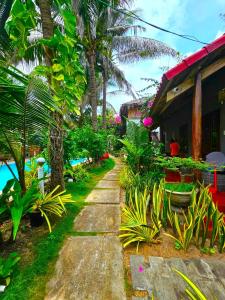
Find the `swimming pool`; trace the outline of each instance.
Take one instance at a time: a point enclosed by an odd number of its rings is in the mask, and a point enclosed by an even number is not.
[[[8,180],[13,178],[13,177],[7,166],[5,164],[1,164],[0,167],[0,192],[4,187],[5,185]],[[74,166],[80,163],[82,163],[86,161],[86,158],[81,158],[83,159],[79,159],[71,160],[71,165]],[[10,167],[11,167],[16,176],[18,176],[17,167],[16,169],[16,165],[13,161],[11,164],[10,162]],[[46,164],[45,163],[44,168],[45,172],[50,172],[50,169],[48,165]],[[27,170],[29,170],[29,167],[27,166],[24,168]],[[30,161],[26,162],[29,163],[29,162]]]

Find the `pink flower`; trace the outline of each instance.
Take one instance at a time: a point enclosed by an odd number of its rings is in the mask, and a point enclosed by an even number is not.
[[[141,274],[144,270],[144,269],[142,265],[140,265],[138,270]]]
[[[150,108],[153,106],[154,102],[152,99],[151,102],[150,100],[147,104],[147,107]]]
[[[120,115],[118,114],[117,113],[114,117],[114,122],[117,124],[121,124],[122,120]]]
[[[143,119],[143,125],[146,127],[151,127],[153,124],[153,119],[151,117],[147,117]]]

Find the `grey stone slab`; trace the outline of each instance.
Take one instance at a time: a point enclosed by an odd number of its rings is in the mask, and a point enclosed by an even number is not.
[[[70,237],[66,242],[61,252],[56,265],[56,269],[53,277],[48,284],[45,300],[125,300],[126,298],[124,287],[124,282],[123,259],[121,245],[118,238],[113,236],[96,236],[86,237]]]
[[[146,290],[151,298],[152,292],[155,298],[161,300],[171,300],[186,299],[185,290],[188,284],[172,269],[177,269],[190,278],[206,296],[206,299],[215,299],[220,300],[225,299],[225,279],[224,275],[225,271],[225,262],[217,260],[189,259],[172,258],[164,259],[161,257],[149,257],[149,263],[144,263],[144,259],[143,256],[134,256],[131,261],[133,265],[131,265],[132,277],[134,290],[141,286],[141,290]],[[141,263],[144,267],[144,272],[140,274],[138,271],[138,267]]]
[[[94,189],[88,196],[85,201],[87,202],[94,203],[108,203],[115,204],[120,202],[120,190],[119,188],[115,188],[113,189]]]
[[[95,188],[118,188],[119,186],[118,182],[116,181],[102,180],[100,181],[99,181],[97,185],[96,184]]]
[[[119,205],[103,204],[98,204],[94,205],[90,205],[85,207],[77,217],[75,220],[74,225],[74,230],[82,232],[117,232],[119,231],[120,221],[121,221],[120,214],[120,209]]]
[[[130,258],[130,264],[132,281],[132,285],[134,290],[139,290],[144,291],[142,290],[147,290],[147,283],[146,272],[146,268],[143,256],[135,255],[131,255]],[[140,272],[139,267],[143,268],[143,270],[144,271]]]

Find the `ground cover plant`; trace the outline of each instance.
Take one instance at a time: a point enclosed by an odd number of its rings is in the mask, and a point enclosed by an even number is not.
[[[14,245],[5,246],[2,250],[4,256],[7,256],[7,253],[11,251],[11,248],[20,248],[21,256],[21,260],[17,268],[12,275],[11,283],[7,288],[3,294],[0,294],[0,299],[8,300],[15,299],[29,299],[36,300],[44,298],[45,286],[53,272],[58,253],[62,246],[63,242],[68,235],[75,235],[79,234],[72,230],[74,218],[77,215],[84,205],[84,199],[96,184],[96,182],[102,178],[106,172],[113,168],[115,164],[112,159],[108,159],[99,166],[88,170],[89,178],[86,182],[68,183],[67,186],[67,192],[71,194],[73,199],[77,204],[67,206],[67,214],[62,217],[59,221],[53,223],[52,232],[48,234],[48,230],[47,226],[42,228],[41,232],[34,228],[29,236],[30,242],[29,239],[21,249],[18,239]],[[28,235],[29,232],[25,233]]]
[[[217,251],[221,253],[224,251],[225,246],[224,225],[225,227],[224,214],[220,212],[217,207],[213,202],[212,197],[207,187],[200,186],[198,191],[195,189],[192,190],[191,202],[187,209],[181,210],[179,213],[171,207],[170,198],[165,191],[165,184],[162,180],[159,186],[155,184],[153,189],[151,202],[148,197],[144,198],[142,193],[137,191],[136,190],[132,197],[132,190],[131,193],[130,198],[135,199],[135,203],[143,203],[139,205],[129,204],[133,202],[128,202],[122,213],[121,237],[125,247],[131,243],[143,240],[142,241],[150,243],[160,242],[160,235],[165,234],[174,240],[174,246],[177,250],[182,249],[186,251],[188,250],[190,245],[194,245],[202,252],[212,254]],[[127,213],[129,210],[129,216],[135,217],[137,213],[143,217],[139,219],[135,218],[132,223],[127,221]],[[141,232],[136,229],[141,227],[147,228],[148,232],[144,239]],[[158,230],[157,235],[152,236],[155,226]],[[149,204],[150,210],[146,210]],[[133,233],[133,235],[129,235],[129,231]]]

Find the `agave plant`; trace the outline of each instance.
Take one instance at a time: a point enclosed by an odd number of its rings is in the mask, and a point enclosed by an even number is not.
[[[191,242],[193,235],[193,220],[192,215],[189,210],[188,216],[187,218],[184,214],[185,222],[183,226],[180,223],[179,217],[178,216],[176,212],[174,214],[174,225],[176,232],[176,236],[170,235],[172,234],[164,233],[164,234],[170,237],[175,240],[175,244],[177,249],[184,249],[186,252]]]
[[[48,225],[49,230],[51,233],[52,229],[52,228],[49,217],[51,215],[55,215],[59,217],[63,217],[62,216],[66,211],[66,209],[65,205],[70,203],[71,204],[75,204],[74,200],[72,198],[71,194],[65,194],[65,191],[57,192],[60,188],[60,186],[57,186],[56,188],[51,191],[51,192],[40,197],[35,201],[30,211],[35,213],[36,212],[40,212],[41,214],[45,219]]]
[[[123,242],[123,246],[126,247],[132,243],[137,243],[137,250],[140,242],[157,243],[159,242],[158,236],[160,228],[160,225],[155,222],[155,220],[152,220],[152,223],[148,223],[147,216],[147,209],[149,201],[149,194],[146,189],[143,193],[136,191],[134,195],[130,194],[130,198],[129,205],[126,205],[122,210],[122,223],[120,227],[120,232],[124,232],[119,235]]]

